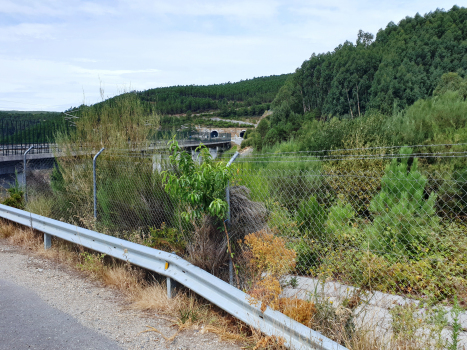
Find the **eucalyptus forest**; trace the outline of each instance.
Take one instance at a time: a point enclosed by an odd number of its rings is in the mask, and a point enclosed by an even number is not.
[[[255,132],[250,132],[244,146],[251,145],[257,148],[276,146],[282,142],[293,142],[293,150],[319,150],[345,147],[344,141],[359,132],[361,143],[375,145],[410,145],[428,142],[453,142],[460,139],[467,120],[466,86],[467,54],[467,9],[455,6],[449,11],[439,10],[423,15],[417,14],[413,17],[407,17],[396,24],[391,22],[375,35],[360,30],[354,43],[348,41],[338,46],[332,52],[313,54],[289,77],[279,91],[271,105],[275,113],[260,124]]]

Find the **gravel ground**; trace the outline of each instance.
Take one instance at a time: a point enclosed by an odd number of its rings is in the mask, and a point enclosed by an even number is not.
[[[117,342],[122,349],[168,349],[193,350],[198,349],[209,350],[213,349],[237,350],[241,347],[220,341],[216,335],[200,331],[188,330],[181,332],[170,344],[155,332],[140,333],[150,326],[159,330],[167,337],[172,336],[177,330],[167,321],[159,318],[155,315],[150,315],[131,309],[121,294],[114,290],[101,286],[96,282],[90,280],[68,267],[51,261],[39,258],[21,248],[10,245],[5,241],[0,240],[0,279],[33,292],[48,305],[70,316],[80,324],[85,327],[104,336],[111,341]]]

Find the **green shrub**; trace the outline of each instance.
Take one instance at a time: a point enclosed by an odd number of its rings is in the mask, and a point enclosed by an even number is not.
[[[268,120],[266,119],[267,118],[263,119],[259,122],[257,128],[256,126],[256,130],[260,135],[263,139],[265,137],[270,128],[270,124]]]
[[[250,139],[244,139],[241,143],[241,149],[252,146],[252,139],[248,138]]]
[[[9,197],[5,199],[2,203],[2,204],[19,209],[24,209],[24,193],[20,188],[19,184],[17,180],[17,174],[15,174],[15,183],[13,187],[11,187],[7,190],[9,194]]]
[[[430,237],[437,228],[439,220],[435,211],[435,205],[437,194],[432,192],[426,200],[424,194],[427,178],[418,171],[418,158],[414,159],[409,170],[408,162],[413,149],[405,147],[400,150],[401,160],[393,159],[381,181],[381,192],[370,202],[370,210],[374,216],[374,221],[367,231],[371,249],[382,254],[392,254],[413,257],[419,256],[420,252],[424,252],[429,243]]]
[[[437,134],[450,135],[467,126],[467,102],[460,91],[446,91],[442,95],[416,101],[414,104],[391,118],[387,119],[385,128],[393,144],[406,144],[410,145],[431,144],[434,142]]]
[[[265,202],[267,209],[269,213],[268,222],[268,227],[272,230],[278,235],[293,238],[298,238],[302,236],[298,228],[298,225],[292,213],[278,202],[274,202],[270,200]]]
[[[326,222],[327,216],[326,210],[320,205],[314,196],[311,196],[307,199],[305,199],[300,203],[295,216],[300,231],[306,235],[304,236],[321,238],[325,232],[324,223]]]
[[[296,210],[302,201],[317,193],[321,193],[320,185],[322,181],[321,172],[321,162],[315,158],[310,158],[303,160],[298,156],[286,156],[272,157],[265,170],[262,174],[269,182],[269,186],[272,196],[289,210],[292,212]]]
[[[327,237],[327,242],[332,242],[334,245],[339,244],[345,244],[354,246],[361,241],[362,233],[357,223],[356,212],[353,208],[350,203],[346,202],[343,195],[340,195],[336,203],[330,208],[326,223]]]
[[[150,232],[148,237],[144,240],[144,244],[150,247],[166,251],[174,251],[178,254],[182,254],[184,252],[186,245],[186,241],[184,240],[184,236],[179,230],[166,226],[164,222],[160,228],[152,227],[150,228]]]
[[[296,241],[292,241],[289,245],[296,253],[296,271],[301,274],[309,274],[314,268],[320,264],[320,260],[319,249],[321,246],[320,244],[313,240],[300,239]]]

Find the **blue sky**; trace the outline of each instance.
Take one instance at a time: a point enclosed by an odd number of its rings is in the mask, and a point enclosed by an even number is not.
[[[407,16],[422,15],[437,8],[449,9],[460,2],[423,0],[404,1],[330,0],[325,1],[303,0],[193,1],[179,0],[118,0],[114,1],[46,0],[0,0],[0,110],[51,110],[60,111],[83,103],[90,104],[102,100],[98,88],[103,87],[106,98],[128,90],[141,90],[163,86],[232,82],[253,77],[292,72],[313,53],[330,51],[346,40],[355,42],[359,28],[374,34],[391,21],[397,22]]]

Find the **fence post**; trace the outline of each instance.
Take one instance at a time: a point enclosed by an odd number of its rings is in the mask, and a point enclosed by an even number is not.
[[[97,219],[97,200],[96,181],[96,160],[97,158],[105,148],[102,148],[93,158],[93,192],[94,212],[94,218]]]
[[[24,189],[24,198],[26,203],[27,201],[27,179],[26,172],[27,168],[26,161],[26,156],[31,150],[35,146],[30,146],[23,155],[23,171]]]
[[[228,208],[226,217],[227,225],[228,230],[230,231],[230,181],[229,181],[226,188],[226,201],[228,205]],[[230,254],[229,257],[229,283],[234,286],[234,276],[232,256]],[[226,165],[226,167],[229,167],[235,160],[239,155],[239,152],[236,152]]]

